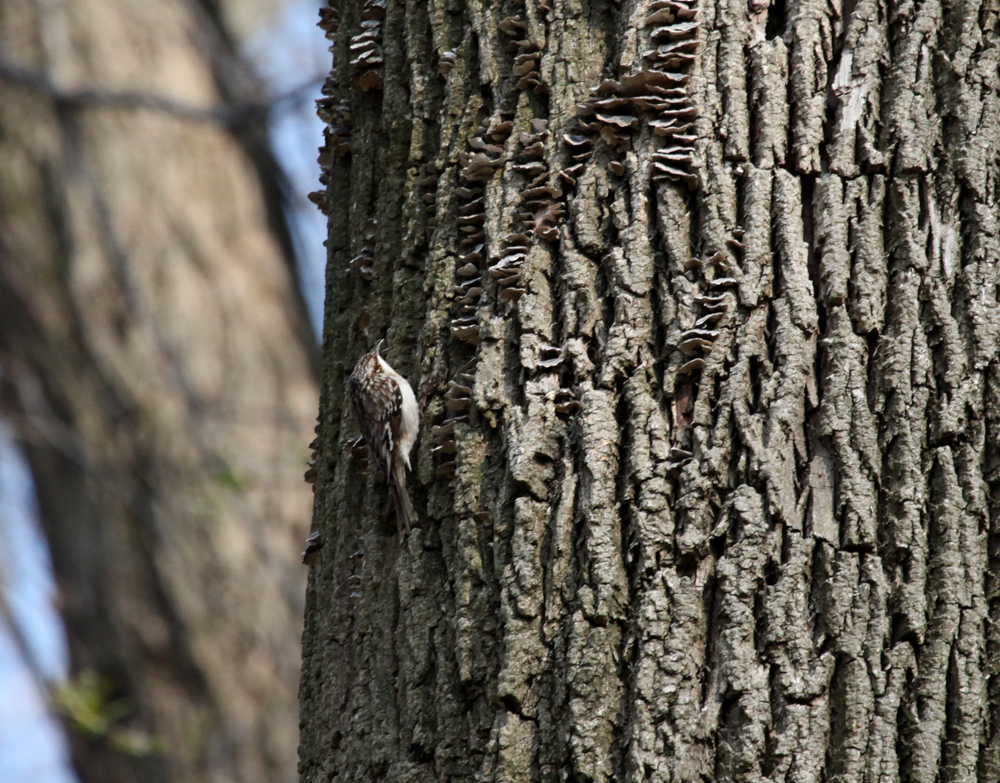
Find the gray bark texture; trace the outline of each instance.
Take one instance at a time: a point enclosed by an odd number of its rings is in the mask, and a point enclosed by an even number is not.
[[[111,725],[87,729],[68,719],[74,764],[83,783],[281,783],[295,778],[299,644],[306,578],[299,556],[312,498],[302,479],[318,396],[315,351],[262,166],[261,125],[246,124],[245,103],[256,98],[239,80],[246,75],[213,19],[196,4],[160,0],[1,0],[0,7],[0,352],[5,411],[16,425],[33,470],[71,651],[73,680],[98,677],[105,693],[96,709]]]
[[[300,762],[303,783],[383,780],[932,783],[1000,780],[1000,451],[998,260],[998,10],[995,2],[789,0],[673,2],[369,2],[324,10],[322,23],[335,44],[335,64],[320,111],[330,124],[322,153],[327,189],[314,197],[331,218],[315,531],[322,537],[307,593]],[[419,519],[408,539],[392,533],[386,488],[365,470],[343,384],[355,360],[384,336],[388,361],[412,381],[422,405],[422,430],[409,483]]]

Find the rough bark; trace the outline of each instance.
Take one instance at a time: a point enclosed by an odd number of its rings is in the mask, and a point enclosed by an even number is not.
[[[260,170],[261,146],[222,122],[247,118],[219,107],[246,98],[224,37],[195,3],[13,0],[0,4],[0,46],[4,57],[0,107],[0,343],[5,399],[30,459],[57,576],[76,677],[92,672],[110,685],[109,701],[123,700],[130,712],[105,733],[73,736],[74,763],[84,782],[229,781],[244,783],[291,780],[295,769],[299,643],[305,584],[298,553],[308,527],[309,491],[302,481],[317,395],[311,337]]]
[[[696,28],[659,32],[663,3],[559,2],[386,3],[383,21],[376,3],[343,2],[323,16],[337,52],[325,102],[327,191],[315,196],[330,218],[320,469],[314,524],[323,541],[308,588],[302,688],[301,779],[543,781],[996,781],[1000,775],[997,570],[1000,546],[997,180],[1000,108],[996,4],[936,2],[700,2]],[[343,384],[356,357],[384,335],[389,361],[420,390],[424,420],[410,486],[420,521],[404,541],[392,533],[385,488],[364,473]],[[693,57],[648,52],[676,38]],[[651,69],[684,73],[668,86]]]

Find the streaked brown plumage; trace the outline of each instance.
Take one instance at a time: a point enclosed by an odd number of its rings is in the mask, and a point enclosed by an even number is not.
[[[419,415],[416,400],[410,384],[379,355],[380,341],[373,352],[366,354],[359,359],[347,383],[349,394],[357,423],[368,446],[369,456],[375,465],[385,476],[395,504],[397,519],[407,533],[415,516],[405,485],[406,470],[409,466],[409,454],[415,442],[419,425]]]

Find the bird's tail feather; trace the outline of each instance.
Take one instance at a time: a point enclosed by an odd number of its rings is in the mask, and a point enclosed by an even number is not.
[[[394,479],[390,484],[391,492],[395,505],[397,524],[402,526],[404,533],[409,534],[412,522],[415,517],[415,513],[405,485],[405,471],[401,465]]]

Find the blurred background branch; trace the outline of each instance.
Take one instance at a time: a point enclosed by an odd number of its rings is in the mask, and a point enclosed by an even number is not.
[[[295,102],[317,93],[324,80],[324,76],[313,77],[290,89],[263,101],[256,101],[224,103],[208,108],[187,105],[153,94],[94,87],[79,89],[60,89],[44,72],[31,69],[18,64],[0,51],[0,80],[36,91],[63,109],[101,108],[122,109],[139,109],[160,112],[194,122],[216,123],[233,129],[252,124],[266,123],[270,113],[288,103]]]

